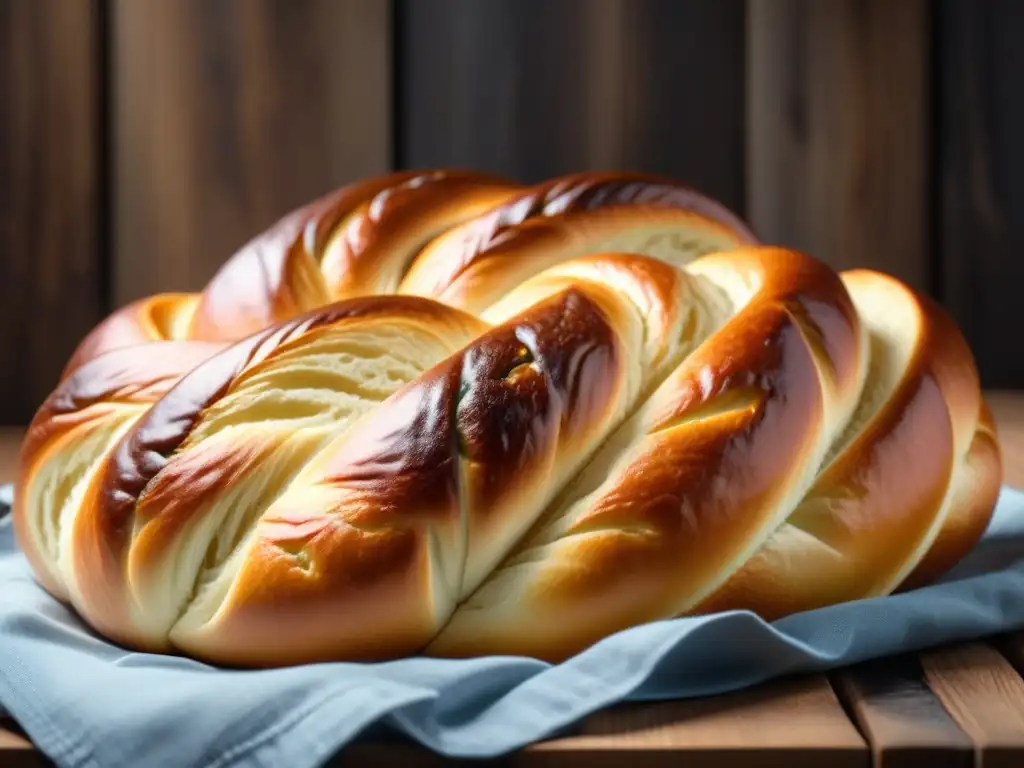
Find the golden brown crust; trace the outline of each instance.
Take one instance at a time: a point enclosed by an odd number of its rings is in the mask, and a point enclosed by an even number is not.
[[[137,300],[116,311],[93,329],[80,343],[64,368],[62,378],[66,377],[86,362],[107,352],[126,347],[142,345],[158,341],[182,340],[189,337],[183,332],[199,297],[194,294],[180,293],[165,293]]]
[[[719,250],[758,242],[746,225],[716,202],[679,183],[644,174],[610,174],[588,173],[563,177],[526,190],[489,212],[441,235],[414,259],[399,287],[399,292],[430,296],[471,311],[479,311],[516,284],[558,262],[594,250],[628,250],[647,253],[655,246],[664,250],[676,249],[681,263],[709,250]],[[637,233],[628,244],[614,241],[626,227]]]
[[[284,217],[237,252],[222,267],[203,291],[189,330],[190,337],[210,340],[236,339],[338,299],[383,292],[373,282],[383,262],[397,255],[399,267],[407,257],[395,252],[409,239],[413,248],[440,230],[504,199],[517,188],[494,177],[467,171],[404,171],[351,183]]]
[[[839,277],[817,261],[793,252],[763,248],[710,257],[705,275],[727,263],[759,288],[737,313],[673,372],[643,407],[633,433],[643,436],[622,458],[607,456],[587,471],[604,476],[604,467],[613,468],[596,490],[568,509],[555,507],[545,528],[495,571],[499,575],[464,604],[427,651],[444,656],[490,653],[527,654],[558,661],[610,633],[639,622],[670,618],[688,609],[738,567],[751,543],[768,536],[813,477],[814,459],[822,457],[832,434],[823,427],[845,399],[832,394],[859,387],[859,324]],[[818,356],[823,353],[835,379],[827,389],[820,378]]]
[[[171,632],[177,647],[206,662],[255,667],[344,659],[371,660],[394,658],[414,652],[422,644],[425,628],[433,625],[435,613],[434,595],[423,586],[429,582],[429,549],[412,528],[400,528],[369,535],[320,515],[308,520],[287,515],[265,519],[260,525],[260,533],[236,580],[238,594],[231,596],[241,607],[229,606],[228,617],[216,623],[182,634]],[[319,565],[296,567],[296,555],[301,553],[303,561]],[[346,566],[339,571],[330,567],[341,562]],[[283,634],[282,627],[301,628]],[[352,635],[360,636],[361,642],[353,642]]]
[[[447,284],[454,283],[470,266],[482,259],[505,253],[509,242],[532,237],[535,231],[522,225],[585,212],[620,208],[661,209],[689,212],[733,235],[737,243],[754,244],[757,240],[745,222],[716,201],[677,181],[649,174],[579,173],[556,178],[523,191],[489,213],[474,220],[458,234],[458,253],[449,252],[445,261],[438,260],[437,265],[445,267],[448,273],[437,278]]]
[[[728,581],[696,610],[705,613],[744,608],[770,619],[831,604],[890,593],[914,566],[943,524],[950,486],[973,430],[979,403],[979,388],[972,358],[962,336],[940,307],[888,276],[868,270],[844,272],[844,279],[868,324],[878,323],[886,308],[898,318],[893,333],[904,336],[911,351],[891,390],[882,393],[878,411],[864,415],[865,424],[830,462],[784,526]],[[888,355],[882,347],[893,342],[876,338],[875,355]],[[976,514],[963,522],[970,526],[978,521]],[[896,315],[900,304],[907,308]],[[886,374],[876,369],[876,378]]]
[[[141,521],[136,516],[141,498],[207,409],[246,371],[308,333],[322,327],[370,317],[396,315],[433,322],[479,327],[478,322],[454,309],[415,297],[367,297],[331,305],[293,318],[250,336],[195,366],[146,412],[112,448],[86,489],[75,523],[75,536],[85,543],[75,549],[74,571],[79,575],[79,610],[105,634],[125,642],[140,642],[125,607],[130,603],[125,582],[128,552]],[[213,480],[226,476],[216,464],[202,473]],[[197,496],[206,488],[199,475],[192,486]]]
[[[991,520],[1002,485],[1002,459],[995,422],[988,405],[982,402],[977,430],[965,457],[954,473],[948,511],[940,531],[928,551],[914,569],[899,586],[899,592],[924,586],[937,580],[969,553],[982,537]]]
[[[458,311],[415,297],[365,297],[334,304],[293,318],[250,336],[197,366],[158,402],[154,405],[119,445],[107,466],[103,495],[113,500],[106,507],[106,514],[119,521],[122,514],[130,515],[138,496],[149,482],[165,465],[167,459],[188,435],[202,412],[225,392],[242,373],[297,338],[317,328],[356,318],[400,312],[406,317],[418,315],[432,319],[459,317]]]
[[[580,260],[544,276],[506,298],[527,307],[487,333],[375,409],[339,441],[324,448],[257,524],[255,540],[216,615],[200,626],[189,621],[172,632],[173,641],[193,655],[248,664],[265,663],[265,639],[285,611],[304,627],[275,646],[274,654],[288,658],[385,658],[415,652],[429,641],[462,595],[468,594],[521,535],[557,489],[623,416],[657,366],[682,350],[668,339],[693,332],[680,303],[688,287],[678,271],[642,255],[602,254]],[[643,352],[643,365],[625,353],[644,335],[642,316],[665,338]],[[288,591],[266,591],[267,583],[292,583]],[[308,577],[296,577],[297,559]],[[608,290],[607,279],[622,290]]]
[[[195,339],[237,339],[331,301],[319,272],[319,260],[338,227],[359,207],[383,191],[417,177],[415,172],[408,171],[373,177],[344,186],[285,216],[268,229],[247,243],[221,267],[202,293],[188,333]]]
[[[610,252],[593,254],[561,263],[518,285],[489,307],[481,316],[487,322],[496,324],[508,321],[523,309],[569,288],[585,286],[587,297],[598,305],[616,328],[626,328],[632,319],[644,327],[643,337],[633,351],[642,357],[644,366],[651,369],[652,380],[659,380],[663,366],[671,365],[681,346],[706,333],[714,320],[701,316],[700,291],[686,273],[660,260],[635,254]]]
[[[328,294],[335,300],[368,294],[395,292],[410,261],[435,236],[500,204],[519,191],[520,187],[492,176],[466,171],[435,171],[422,174],[383,191],[354,211],[340,236],[333,238],[322,254],[320,265]]]
[[[288,539],[306,553],[307,580],[293,578],[294,560],[269,552],[270,564],[253,560],[267,550],[259,548],[246,559],[217,626],[216,648],[243,662],[258,662],[266,635],[280,622],[280,598],[286,598],[289,611],[317,618],[289,637],[286,652],[302,657],[384,658],[416,652],[437,630],[438,574],[429,554],[439,548],[444,558],[467,558],[466,571],[502,540],[503,528],[520,525],[535,496],[543,495],[553,463],[582,444],[607,420],[606,409],[620,397],[622,356],[615,333],[597,306],[579,291],[569,290],[541,303],[506,324],[493,329],[392,397],[312,461],[292,492],[276,502],[257,529],[259,538],[266,523],[276,532],[298,525],[307,535]],[[318,511],[329,522],[311,526],[306,499],[321,498]],[[461,574],[444,574],[449,590],[461,591]],[[291,589],[267,592],[266,584],[293,583]]]
[[[186,374],[222,348],[223,344],[167,341],[119,348],[90,357],[59,383],[36,414],[22,443],[13,513],[15,533],[31,564],[47,589],[63,598],[67,598],[67,588],[48,559],[42,556],[43,544],[31,527],[29,506],[38,504],[38,493],[46,493],[34,487],[37,475],[51,461],[59,462],[61,456],[111,420],[138,418]],[[80,475],[67,469],[65,483],[79,479]]]
[[[787,249],[761,247],[747,225],[718,203],[675,181],[645,174],[574,174],[528,188],[480,172],[454,170],[397,172],[348,185],[283,218],[236,253],[201,293],[158,295],[121,308],[85,338],[27,433],[16,497],[15,531],[42,585],[111,639],[138,649],[189,654],[215,663],[260,666],[338,659],[386,659],[422,651],[443,656],[518,652],[558,661],[631,624],[696,612],[744,607],[771,618],[818,605],[930,583],[961,559],[985,531],[1000,487],[999,445],[966,342],[946,312],[891,278],[861,269],[838,275],[819,260]]]

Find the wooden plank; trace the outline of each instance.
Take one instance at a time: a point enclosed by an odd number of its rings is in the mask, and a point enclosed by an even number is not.
[[[13,482],[16,477],[20,446],[24,433],[24,429],[17,427],[0,427],[0,484]]]
[[[914,658],[898,658],[869,662],[835,673],[832,677],[837,692],[869,742],[876,768],[907,768],[926,765],[936,768],[970,768],[974,761],[973,741],[957,725],[935,695],[925,684],[921,665]]]
[[[527,766],[582,765],[619,766],[628,763],[633,768],[650,765],[684,764],[696,768],[725,768],[738,765],[760,768],[771,766],[817,766],[826,764],[831,768],[867,766],[870,758],[865,743],[842,709],[825,676],[814,675],[782,680],[739,692],[691,700],[624,706],[601,712],[586,720],[577,734],[536,745],[517,755],[514,764]]]
[[[689,182],[739,210],[744,202],[743,0],[559,0],[490,0],[476,4],[457,0],[433,0],[427,3],[405,1],[399,5],[399,163],[405,167],[472,166],[527,182],[577,170],[626,169],[668,174]]]
[[[199,289],[233,251],[288,211],[347,181],[388,170],[391,162],[391,3],[374,0],[301,0],[292,3],[275,0],[112,0],[114,131],[116,176],[114,297],[117,304],[158,291]]]
[[[983,768],[999,768],[1024,764],[1024,681],[1009,662],[990,646],[975,643],[962,645],[946,650],[924,654],[921,658],[926,681],[961,728],[968,733],[976,745],[978,758]]]
[[[5,106],[0,125],[0,281],[0,372],[0,423],[24,424],[52,389],[66,360],[80,339],[102,316],[104,279],[100,247],[101,171],[98,4],[69,0],[0,0],[0,102]]]
[[[28,740],[17,725],[8,719],[0,717],[0,764],[7,768],[34,768],[51,764]]]
[[[930,289],[927,249],[929,132],[927,3],[923,0],[829,0],[777,0],[748,3],[747,137],[748,215],[756,231],[766,240],[806,250],[838,268],[861,266],[882,269],[921,289]]]
[[[1003,458],[1004,482],[1016,488],[1024,489],[1024,393],[1011,391],[990,391],[985,394],[996,422]]]
[[[1024,229],[1019,225],[1024,216],[1024,146],[1018,138],[1024,133],[1024,104],[1020,97],[1020,84],[1024,76],[1024,49],[1020,44],[1020,31],[1024,26],[1024,5],[1016,0],[993,0],[979,3],[945,0],[936,4],[938,135],[936,181],[939,192],[937,246],[941,261],[941,296],[963,328],[978,359],[983,381],[990,387],[1019,387],[1024,385],[1024,356],[1007,351],[1016,348],[1020,324],[1018,287],[1024,282]]]

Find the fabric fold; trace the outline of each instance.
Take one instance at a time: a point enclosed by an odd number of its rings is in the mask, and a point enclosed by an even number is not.
[[[869,659],[1024,628],[1024,493],[1005,487],[986,535],[973,552],[939,583],[903,594],[831,606],[768,623],[749,613],[734,612],[647,624],[613,635],[559,666],[525,658],[495,657],[461,660],[414,658],[379,664],[330,663],[261,671],[222,670],[183,658],[134,653],[100,639],[37,585],[16,545],[9,515],[0,520],[0,711],[7,710],[55,764],[71,768],[128,764],[154,766],[317,765],[370,730],[408,738],[451,757],[494,757],[570,729],[589,714],[618,702],[685,698],[733,691],[787,674],[826,670]],[[10,487],[0,489],[0,503],[10,502]]]

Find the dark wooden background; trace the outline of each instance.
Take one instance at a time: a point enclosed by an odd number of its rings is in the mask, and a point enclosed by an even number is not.
[[[987,387],[1024,387],[1024,357],[1018,344],[1017,295],[1024,279],[1024,69],[1024,2],[1017,0],[307,0],[0,0],[0,423],[27,422],[80,337],[112,307],[157,290],[198,289],[235,248],[294,206],[355,178],[397,167],[475,166],[527,181],[574,170],[628,168],[672,174],[702,188],[747,216],[765,239],[806,249],[839,267],[866,265],[888,270],[945,302],[968,333]]]

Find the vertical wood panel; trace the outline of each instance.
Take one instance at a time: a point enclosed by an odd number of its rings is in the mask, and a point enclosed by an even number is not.
[[[99,319],[102,311],[102,279],[100,249],[100,177],[98,4],[73,0],[0,0],[0,148],[0,423],[25,423],[52,388],[67,358],[82,335]]]
[[[391,159],[391,3],[375,0],[113,0],[116,179],[115,233],[116,255],[115,300],[119,303],[156,291],[200,288],[235,249],[289,210],[349,180],[388,170]]]
[[[405,167],[472,166],[529,182],[565,172],[592,169],[627,169],[664,173],[687,181],[737,208],[743,208],[744,36],[743,0],[559,0],[489,0],[480,3],[469,0],[406,0],[400,3],[400,161]]]
[[[929,74],[928,70],[929,26],[925,0],[776,0],[748,3],[748,212],[756,231],[766,240],[803,249],[839,268],[862,266],[883,269],[922,289],[930,290],[928,256]]]
[[[1021,287],[1024,283],[1024,121],[1024,49],[1020,38],[1024,25],[1024,5],[1016,0],[990,0],[986,2],[947,0],[937,5],[939,122],[938,179],[940,197],[938,211],[943,300],[960,323],[978,359],[983,382],[988,387],[1024,387],[1024,356],[1021,345]]]

